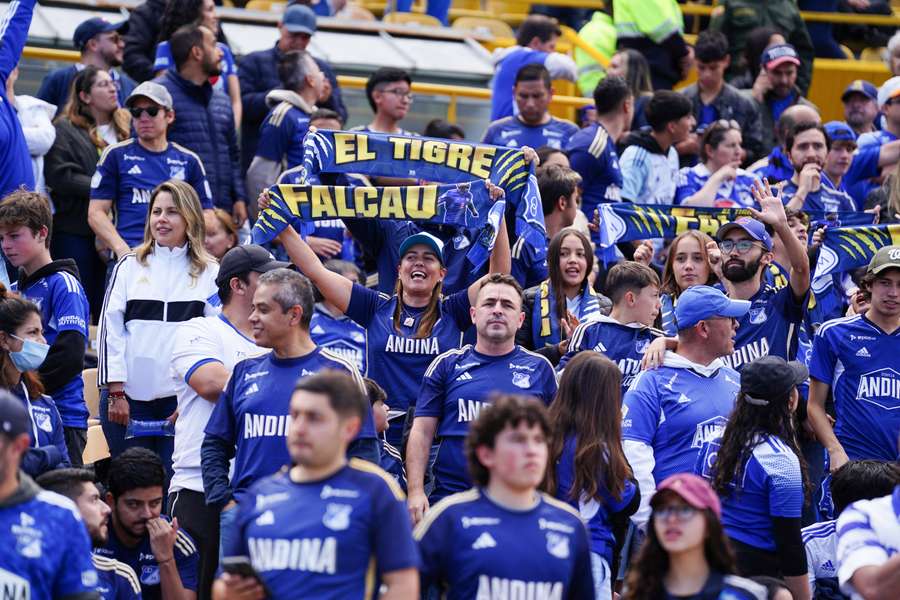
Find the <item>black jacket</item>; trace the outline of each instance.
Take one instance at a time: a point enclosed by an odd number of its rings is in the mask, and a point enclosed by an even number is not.
[[[87,216],[90,199],[90,184],[99,156],[98,150],[91,140],[87,131],[76,126],[66,119],[60,119],[55,124],[56,138],[44,161],[44,173],[47,187],[56,211],[53,218],[54,231],[89,237],[93,237],[94,233],[88,225]]]
[[[128,32],[124,37],[125,41],[123,68],[128,75],[138,83],[152,79],[154,75],[153,67],[162,17],[165,10],[166,0],[149,0],[134,9],[130,14]]]

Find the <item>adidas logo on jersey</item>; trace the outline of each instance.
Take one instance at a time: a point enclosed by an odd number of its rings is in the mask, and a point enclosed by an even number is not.
[[[829,560],[826,561],[826,562],[821,565],[822,570],[824,571],[831,572],[835,572],[835,568],[833,563]]]
[[[134,166],[126,172],[129,174],[134,175],[138,175],[142,174],[142,170],[140,169],[138,165],[134,165]]]
[[[317,335],[321,335],[325,333],[324,329],[319,325],[315,325],[311,330],[310,333],[313,334]]]
[[[493,537],[487,532],[483,532],[475,541],[472,545],[472,549],[483,549],[492,548],[497,546],[497,544]]]
[[[861,349],[857,351],[855,355],[858,357],[870,358],[870,354],[866,347],[862,347]]]
[[[250,395],[248,394],[253,394],[259,391],[259,389],[258,385],[254,382],[247,389],[245,393],[245,394]]]
[[[690,403],[692,400],[683,393],[681,393],[677,401],[678,404],[683,404]]]
[[[459,375],[456,379],[458,381],[462,381],[471,380],[474,378],[467,372],[463,372],[463,373]]]
[[[594,351],[599,352],[606,352],[607,350],[606,346],[601,342],[600,341],[593,349]]]

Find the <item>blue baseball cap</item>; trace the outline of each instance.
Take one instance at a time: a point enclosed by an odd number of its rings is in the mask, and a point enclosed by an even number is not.
[[[73,44],[80,50],[84,49],[87,43],[98,34],[116,31],[123,34],[127,32],[129,22],[127,20],[113,23],[101,17],[95,17],[85,21],[78,25],[73,35]]]
[[[784,63],[791,63],[799,66],[801,63],[799,56],[792,44],[777,44],[768,47],[763,52],[761,58],[761,65],[767,70],[773,69]]]
[[[855,93],[861,94],[869,99],[877,101],[878,89],[874,84],[864,80],[855,80],[850,83],[841,96],[841,101],[845,102],[848,96]]]
[[[738,228],[746,232],[751,238],[761,242],[769,252],[772,250],[773,244],[771,237],[762,223],[750,217],[739,217],[736,221],[725,224],[717,231],[716,238],[721,241],[727,233],[733,229]]]
[[[824,127],[829,138],[832,142],[845,141],[856,142],[856,134],[849,125],[841,121],[832,121],[825,124]]]
[[[444,264],[443,249],[444,243],[435,236],[426,232],[420,232],[406,238],[401,244],[399,250],[399,256],[402,258],[414,245],[425,245],[435,253],[442,265]]]
[[[287,7],[283,15],[281,23],[290,33],[305,33],[312,36],[316,30],[316,16],[312,9],[305,5],[301,4],[293,4]]]
[[[675,316],[678,330],[690,328],[703,320],[714,318],[740,318],[749,311],[752,302],[744,300],[733,300],[727,297],[723,292],[716,288],[704,285],[697,285],[689,288],[680,295],[675,310]]]

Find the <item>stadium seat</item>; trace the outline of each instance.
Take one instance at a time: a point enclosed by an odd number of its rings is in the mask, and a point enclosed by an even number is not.
[[[361,5],[348,3],[340,12],[335,15],[336,18],[361,21],[376,21],[377,19],[371,11]]]
[[[862,50],[860,56],[861,61],[883,62],[887,54],[887,47],[867,47]]]
[[[82,458],[85,465],[89,465],[110,457],[109,449],[104,434],[100,425],[90,425],[87,434],[87,441],[85,449],[83,452]]]
[[[512,28],[506,23],[498,19],[479,17],[461,17],[452,22],[452,28],[459,30],[474,32],[474,33],[491,35],[496,38],[514,38],[515,34]]]
[[[280,12],[284,10],[286,2],[274,0],[249,0],[245,6],[245,8],[249,10],[268,11],[276,11]]]
[[[424,14],[407,12],[391,12],[384,16],[383,21],[387,23],[428,27],[435,27],[439,28],[443,27],[442,23],[436,18],[432,16]]]
[[[451,7],[454,9],[471,10],[480,11],[485,9],[486,2],[483,0],[452,0]]]
[[[95,368],[83,369],[82,376],[84,387],[84,397],[89,413],[89,420],[99,422],[99,403],[100,397],[98,385],[98,370]]]
[[[840,47],[841,50],[844,54],[847,59],[851,60],[855,60],[856,58],[853,52],[850,48],[845,45],[841,44]]]

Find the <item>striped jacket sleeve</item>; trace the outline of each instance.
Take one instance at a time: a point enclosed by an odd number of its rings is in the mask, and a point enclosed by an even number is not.
[[[98,368],[98,383],[103,386],[113,382],[127,382],[127,373],[125,357],[126,338],[125,319],[125,313],[127,298],[127,284],[129,265],[134,263],[134,258],[131,253],[119,260],[112,273],[107,289],[101,314],[99,337]]]

